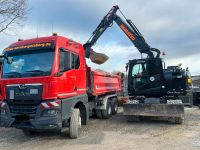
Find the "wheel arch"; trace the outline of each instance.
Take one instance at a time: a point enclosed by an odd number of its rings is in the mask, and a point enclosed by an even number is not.
[[[83,125],[86,125],[88,121],[88,114],[87,107],[84,103],[83,101],[78,101],[75,103],[74,104],[73,108],[78,108],[80,111],[80,113],[82,121],[81,121]]]
[[[62,104],[62,110],[61,108],[62,112],[62,120],[64,125],[62,126],[69,126],[69,124],[71,117],[72,113],[72,109],[82,107],[80,108],[85,108],[81,110],[84,110],[86,113],[85,112],[86,116],[86,123],[89,119],[89,111],[88,96],[85,94],[81,95],[78,95],[74,97],[72,97],[65,99],[61,100]]]
[[[102,104],[104,105],[98,105],[96,109],[105,110],[106,110],[107,105],[107,101],[114,97],[118,98],[117,97],[117,94],[108,94],[110,95],[105,95],[102,99]]]

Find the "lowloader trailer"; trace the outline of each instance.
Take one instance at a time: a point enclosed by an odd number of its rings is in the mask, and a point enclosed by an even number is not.
[[[116,93],[121,90],[121,85],[120,76],[98,71],[94,71],[86,64],[84,47],[79,43],[64,37],[54,34],[51,36],[19,41],[10,45],[10,46],[3,51],[2,60],[1,87],[1,126],[6,127],[13,127],[24,130],[22,131],[28,135],[35,133],[37,131],[53,130],[66,131],[69,127],[70,138],[78,138],[80,126],[82,125],[86,125],[90,116],[94,115],[99,118],[106,119],[117,113],[118,107],[118,98]]]

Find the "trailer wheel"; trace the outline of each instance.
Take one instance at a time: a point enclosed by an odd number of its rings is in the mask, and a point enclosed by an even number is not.
[[[101,110],[102,114],[102,118],[105,119],[109,119],[111,117],[112,111],[111,103],[108,101],[107,100],[107,105],[106,110]]]
[[[118,101],[116,97],[112,99],[111,103],[112,115],[115,115],[118,111]]]
[[[80,110],[78,109],[74,109],[73,108],[71,117],[70,122],[70,138],[78,138],[79,132],[80,127],[81,129],[81,123]]]

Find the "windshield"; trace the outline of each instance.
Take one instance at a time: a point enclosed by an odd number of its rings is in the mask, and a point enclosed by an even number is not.
[[[51,74],[52,67],[54,56],[54,50],[52,49],[38,49],[36,50],[32,50],[16,52],[12,52],[4,55],[7,55],[5,56],[12,58],[12,63],[8,63],[6,59],[4,59],[3,71],[2,78],[19,78],[23,77],[42,76],[46,76]]]

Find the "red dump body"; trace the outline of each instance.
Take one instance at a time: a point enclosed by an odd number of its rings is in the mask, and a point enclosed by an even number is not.
[[[121,89],[120,79],[119,75],[113,75],[109,73],[98,71],[91,71],[90,67],[87,72],[88,76],[88,81],[91,81],[88,84],[89,93],[95,96],[102,95],[109,93],[114,93],[112,92],[120,91]]]

